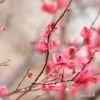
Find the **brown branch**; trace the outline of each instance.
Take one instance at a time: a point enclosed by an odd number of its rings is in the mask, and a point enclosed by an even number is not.
[[[28,92],[30,90],[27,90],[19,96],[16,100],[18,100]]]
[[[100,75],[100,71],[99,73],[94,74],[94,76]]]
[[[70,0],[70,1],[63,13],[55,23],[52,28],[52,29],[51,33],[53,31],[58,23],[65,14],[72,1],[73,0]],[[49,55],[49,51],[47,51],[46,60],[44,66],[42,70],[38,76],[32,84],[34,84],[34,82],[36,82],[39,78],[43,72],[46,67]],[[48,39],[48,43],[49,41],[50,36],[49,34],[47,41]]]
[[[85,40],[84,40],[78,49],[70,55],[70,56],[67,60],[67,61],[72,58],[73,55],[80,50],[83,45],[85,44]]]
[[[93,58],[94,54],[95,54],[96,50],[95,50],[92,55],[88,62],[83,66],[82,70],[84,70],[86,66],[90,63]],[[98,18],[100,14],[100,11],[99,11],[96,17],[92,23],[90,28],[91,30],[94,24]],[[69,81],[73,81],[80,73],[79,71],[71,80],[67,80],[67,83]],[[75,53],[84,45],[85,39],[82,45],[81,45],[79,49],[74,52],[71,56],[75,55],[73,54]],[[100,74],[99,72],[98,74],[94,74],[96,75]],[[69,59],[71,58],[70,56]],[[99,46],[98,45],[98,47],[99,47]]]
[[[38,79],[39,79],[46,67],[49,56],[49,51],[48,49],[46,56],[45,64],[44,65],[41,71],[34,81],[35,82],[32,82],[29,88],[29,89],[19,96],[16,100],[18,100],[24,95],[31,90],[32,87]],[[50,40],[50,35],[51,33],[55,28],[58,22],[59,22],[66,12],[68,7],[69,7],[72,1],[73,0],[70,0],[70,1],[63,13],[60,17],[51,28],[53,29],[50,31],[50,33],[47,38],[48,44]]]
[[[16,90],[18,90],[18,89],[26,77],[30,69],[28,69],[28,70],[20,82],[17,87]]]
[[[92,55],[88,62],[83,66],[82,70],[84,70],[87,65],[92,61],[93,57],[96,52],[96,50],[95,50]],[[55,81],[57,82],[50,83],[36,83],[36,82],[33,84],[37,86],[38,85],[43,85],[44,84],[44,85],[57,84],[59,82]],[[61,80],[61,82],[65,82],[74,81],[74,80],[80,73],[79,71],[72,79],[64,81],[65,80]],[[31,88],[30,88],[18,97],[16,100],[20,100],[18,99],[23,96],[25,94],[31,90],[32,86],[31,84]]]
[[[92,54],[91,58],[90,58],[86,64],[85,64],[81,70],[84,70],[87,65],[92,61],[93,57],[96,52],[96,49]],[[79,72],[71,79],[66,81],[66,82],[70,81],[74,81],[74,79],[81,73]]]
[[[8,66],[8,64],[7,63],[11,60],[7,60],[9,61],[6,61],[2,63],[0,63],[0,66]]]
[[[40,95],[38,95],[34,98],[31,100],[34,100],[45,95],[47,92],[44,93]]]
[[[52,31],[50,33],[53,31],[58,23],[65,14],[72,1],[73,0],[70,0],[70,1],[63,13],[55,23],[52,27]],[[46,60],[44,66],[42,70],[38,76],[32,84],[34,84],[34,82],[36,82],[39,78],[43,72],[46,67],[49,55],[49,51],[47,51]],[[49,43],[50,36],[49,34],[47,41],[48,40]]]
[[[1,0],[0,3],[2,3],[6,0]]]
[[[97,20],[100,14],[100,9],[97,15],[92,23],[90,27],[90,29],[93,29],[93,26]]]
[[[43,72],[46,67],[49,56],[49,51],[47,51],[46,60],[43,68],[37,77],[32,84],[32,85],[35,84],[33,83],[37,81]]]
[[[55,27],[65,14],[68,8],[71,4],[71,2],[74,0],[70,0],[66,8],[62,14],[59,18],[55,23],[53,27],[54,30]]]

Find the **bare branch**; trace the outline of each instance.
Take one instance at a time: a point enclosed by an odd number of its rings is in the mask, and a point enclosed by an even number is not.
[[[7,60],[9,61],[6,61],[2,63],[0,63],[0,66],[8,66],[8,64],[7,63],[11,60]]]
[[[6,0],[1,0],[0,3],[2,3]]]

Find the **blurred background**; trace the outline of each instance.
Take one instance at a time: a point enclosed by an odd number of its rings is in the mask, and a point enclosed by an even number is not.
[[[54,19],[54,14],[46,13],[48,12],[43,12],[41,9],[41,5],[44,1],[47,2],[54,2],[54,0],[4,0],[0,0],[0,27],[3,26],[7,27],[5,31],[1,30],[0,31],[0,63],[10,60],[7,64],[10,66],[0,66],[0,86],[5,85],[8,87],[10,92],[14,90],[25,74],[29,68],[33,69],[33,77],[34,78],[30,79],[26,77],[24,81],[20,87],[28,86],[36,77],[42,68],[43,64],[45,60],[45,55],[41,55],[37,53],[35,43],[40,39],[39,35],[53,19],[56,21],[60,16],[64,10],[65,9],[58,10]],[[61,28],[56,31],[56,33],[51,37],[59,39],[62,44],[66,43],[68,45],[67,46],[74,42],[75,41],[79,44],[81,44],[82,40],[80,36],[80,31],[83,27],[84,26],[90,27],[93,21],[97,15],[99,11],[100,7],[100,0],[73,0],[70,7],[71,10],[65,14],[65,15],[60,22]],[[80,93],[74,96],[65,92],[63,93],[65,97],[63,100],[92,100],[100,100],[100,82],[98,82],[98,84],[92,86],[92,88],[88,89],[80,89]],[[57,99],[57,96],[61,94],[58,92],[50,92],[50,94],[44,95],[39,98],[36,99],[39,100],[53,100],[52,95],[54,96],[55,94],[55,100],[61,100],[59,96]],[[34,100],[31,98],[33,98],[39,94],[43,93],[41,90],[29,93],[21,98],[20,100]],[[80,95],[81,94],[85,94],[86,93],[90,94],[94,93],[96,97],[87,97],[89,98],[80,97]],[[3,99],[6,100],[16,100],[16,97],[20,94],[15,94]],[[95,66],[98,65],[97,69],[100,69],[99,68],[100,60],[99,56],[100,54],[98,52],[97,58],[98,58],[96,62],[95,61]],[[94,27],[96,27],[100,26],[100,18],[98,18],[94,25]],[[45,74],[43,74],[40,79],[42,79],[43,78]],[[66,5],[69,1],[70,0],[66,0]],[[63,47],[63,44],[60,48],[60,51]],[[83,53],[84,55],[84,51],[80,51]],[[53,50],[56,51],[57,49]]]

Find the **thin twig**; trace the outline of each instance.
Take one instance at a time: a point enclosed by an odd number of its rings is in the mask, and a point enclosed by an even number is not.
[[[59,18],[55,23],[53,27],[54,30],[55,27],[65,14],[68,8],[71,4],[71,2],[74,0],[70,0],[66,8],[62,14]]]
[[[34,100],[45,95],[47,92],[44,93],[40,95],[38,95],[34,98],[31,100]]]
[[[90,28],[91,30],[93,27],[93,26],[97,20],[100,14],[100,9],[97,15],[91,25]]]
[[[30,69],[28,69],[28,70],[20,82],[17,87],[16,90],[18,90],[18,89],[26,77]]]
[[[76,51],[71,54],[69,58],[67,58],[67,61],[72,58],[73,55],[80,50],[80,48],[84,45],[85,41],[86,40],[84,40],[81,45]]]
[[[0,63],[0,66],[8,66],[7,63],[11,60],[8,60],[2,63]]]
[[[34,84],[34,82],[36,82],[39,78],[43,72],[46,67],[49,55],[49,51],[47,51],[46,59],[45,64],[43,68],[35,80],[32,84]]]
[[[18,100],[28,92],[30,90],[27,90],[19,96],[16,100]]]
[[[92,75],[95,76],[100,75],[100,71],[99,73]]]
[[[85,64],[81,70],[84,70],[87,65],[92,61],[93,57],[96,52],[96,50],[95,50],[92,55],[88,62]],[[66,81],[66,82],[70,81],[74,81],[74,79],[81,73],[79,72],[71,79]]]

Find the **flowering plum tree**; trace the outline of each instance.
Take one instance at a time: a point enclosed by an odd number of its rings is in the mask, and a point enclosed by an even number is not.
[[[17,87],[14,91],[9,92],[9,89],[5,86],[0,86],[0,95],[2,98],[6,98],[12,95],[18,93],[22,93],[14,100],[18,100],[20,99],[24,96],[31,91],[40,90],[46,93],[44,95],[51,92],[52,91],[58,93],[57,100],[65,100],[64,92],[65,93],[71,95],[76,95],[81,91],[78,89],[88,86],[92,85],[92,83],[98,84],[100,81],[99,77],[98,77],[100,73],[100,70],[99,70],[95,72],[93,68],[94,65],[97,58],[96,58],[95,54],[99,52],[100,42],[100,27],[94,27],[95,22],[96,22],[99,17],[100,13],[100,10],[91,25],[90,28],[86,25],[80,30],[80,38],[84,39],[83,40],[81,44],[74,41],[72,44],[70,41],[62,40],[64,39],[62,35],[59,39],[53,38],[54,34],[56,36],[56,31],[61,31],[59,34],[63,35],[67,32],[64,32],[65,25],[63,26],[60,21],[65,17],[66,13],[72,13],[72,11],[71,4],[76,1],[74,0],[52,0],[48,3],[47,4],[46,0],[42,0],[40,7],[40,10],[44,13],[46,13],[54,16],[53,20],[47,25],[45,30],[44,31],[40,33],[40,39],[37,41],[31,41],[30,43],[35,46],[36,51],[41,55],[45,55],[44,64],[41,71],[39,72],[37,76],[29,85],[22,88],[20,87],[26,77],[30,79],[31,80],[34,75],[34,70],[30,69],[29,69],[20,82]],[[59,9],[63,11],[59,18],[55,20],[56,15],[59,11]],[[0,29],[0,33],[8,29],[4,26],[1,26]],[[46,76],[43,79],[39,80],[42,75],[45,71]],[[81,52],[85,52],[87,54],[83,57],[80,52],[82,49],[83,51]],[[43,96],[39,95],[34,98],[29,100],[33,100],[37,98]],[[50,100],[52,100],[56,98],[52,97],[52,95]],[[72,83],[70,87],[69,85],[70,81]],[[95,39],[93,35],[97,36]],[[2,65],[6,63],[1,63],[1,67]],[[62,25],[63,27],[63,31],[60,30],[62,30]]]

